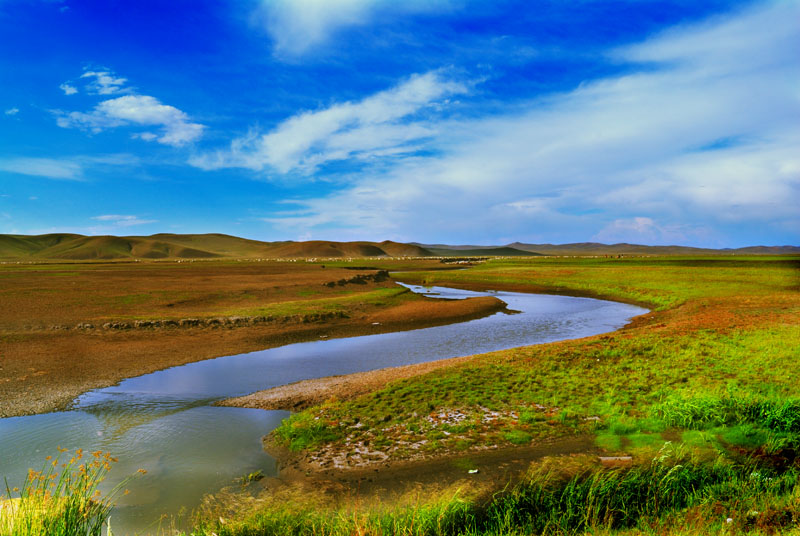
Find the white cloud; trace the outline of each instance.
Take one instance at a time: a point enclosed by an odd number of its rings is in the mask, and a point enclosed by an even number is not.
[[[81,75],[81,79],[90,79],[86,89],[91,93],[102,95],[109,95],[126,91],[123,85],[127,82],[126,78],[119,77],[109,71],[88,71]],[[69,91],[62,87],[66,94],[69,95],[76,91]],[[76,88],[69,88],[73,90]]]
[[[377,0],[262,0],[254,16],[257,23],[263,25],[274,41],[275,52],[278,56],[295,57],[320,48],[322,44],[328,43],[336,33],[345,29],[369,24],[382,13],[394,16],[447,9],[451,2],[440,0],[407,0],[403,2],[393,2]]]
[[[468,88],[465,84],[444,79],[441,72],[435,71],[411,77],[397,86],[356,102],[337,104],[323,110],[304,112],[287,119],[270,132],[262,135],[254,132],[233,141],[229,150],[200,156],[191,160],[192,164],[205,169],[215,169],[225,167],[239,167],[260,170],[268,167],[282,173],[294,171],[310,173],[326,162],[353,158],[361,160],[410,153],[418,149],[417,142],[434,134],[427,122],[420,120],[412,121],[409,117],[422,111],[448,96],[466,92]]]
[[[296,200],[297,208],[270,218],[272,224],[299,234],[313,229],[315,237],[347,235],[412,239],[433,234],[479,238],[482,231],[491,239],[493,228],[515,236],[554,236],[584,239],[603,221],[608,225],[598,236],[627,232],[655,240],[680,239],[697,243],[708,239],[708,228],[728,230],[728,240],[757,227],[762,237],[779,231],[800,237],[796,213],[800,200],[800,134],[796,129],[800,108],[800,57],[793,53],[800,5],[786,2],[762,6],[697,25],[678,28],[612,53],[613,59],[631,64],[626,74],[586,83],[574,90],[527,103],[496,117],[419,123],[432,136],[423,142],[432,155],[382,160],[347,189],[326,197]],[[341,137],[335,111],[301,115],[286,122],[268,135],[287,143],[288,150],[257,137],[241,145],[240,163],[257,155],[256,165],[282,163],[281,170],[313,162],[320,154],[352,159],[361,157],[358,144],[338,153],[332,149]],[[300,136],[304,122],[326,136],[321,150],[317,139]]]
[[[72,86],[67,83],[62,83],[59,87],[64,93],[66,95],[72,95],[78,93],[78,89],[76,87]]]
[[[152,141],[157,139],[158,137],[157,135],[151,132],[145,132],[141,133],[135,133],[131,135],[132,138],[137,139],[141,139],[145,141]]]
[[[33,176],[37,176],[55,179],[78,180],[82,177],[83,168],[81,164],[72,160],[57,159],[49,158],[34,158],[19,157],[15,158],[0,158],[0,171]]]
[[[662,226],[649,217],[634,217],[626,219],[618,219],[607,225],[591,238],[593,240],[605,243],[633,243],[657,245],[680,245],[709,238],[713,234],[710,229],[702,228],[693,228],[683,225]]]
[[[133,133],[132,137],[148,141],[156,141],[165,145],[181,146],[199,139],[205,127],[201,124],[192,122],[186,113],[172,106],[164,104],[154,97],[136,94],[132,89],[125,86],[127,79],[107,70],[100,71],[86,71],[81,75],[80,79],[88,79],[87,90],[90,94],[107,95],[124,93],[125,95],[102,101],[90,112],[69,112],[57,111],[57,124],[64,128],[83,128],[97,134],[106,129],[135,125],[162,127],[160,135],[152,132]],[[77,89],[66,83],[59,87],[68,95],[77,93]]]
[[[94,220],[104,222],[117,227],[127,227],[148,224],[157,222],[157,220],[151,220],[141,219],[137,216],[133,215],[101,215],[90,218]]]
[[[11,107],[13,108],[6,109],[4,112],[4,114],[9,116],[13,116],[19,113],[19,109],[15,107]]]
[[[368,20],[372,9],[370,1],[358,0],[289,0],[285,1],[265,1],[262,9],[267,30],[273,38],[276,51],[280,54],[298,55],[327,40],[334,31],[343,27],[365,24]]]
[[[66,95],[72,95],[78,93],[78,89],[75,87],[67,83],[62,83],[59,87],[64,93]]]
[[[101,169],[108,166],[132,166],[137,165],[139,161],[136,157],[125,154],[111,154],[99,156],[76,156],[63,158],[21,157],[0,157],[0,171],[59,180],[84,180],[84,174],[87,169]]]
[[[204,125],[191,122],[188,115],[175,107],[163,104],[154,97],[139,95],[126,95],[99,103],[90,113],[76,112],[62,113],[57,119],[57,124],[64,128],[84,128],[96,133],[106,129],[132,125],[159,126],[163,129],[161,134],[143,133],[138,135],[142,140],[155,140],[160,143],[175,146],[181,146],[196,140],[202,135]]]
[[[128,227],[158,223],[158,220],[152,219],[144,219],[139,216],[133,215],[125,215],[109,214],[107,215],[101,215],[89,218],[97,223],[84,226],[69,226],[33,229],[28,229],[27,234],[75,233],[77,234],[98,235],[121,234],[125,232]]]

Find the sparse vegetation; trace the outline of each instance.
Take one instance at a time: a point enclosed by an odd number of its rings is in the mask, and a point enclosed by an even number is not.
[[[296,453],[322,461],[356,450],[374,452],[393,460],[433,456],[472,457],[471,453],[533,446],[562,438],[586,438],[600,454],[631,460],[611,468],[601,465],[596,455],[545,458],[532,465],[528,475],[514,488],[497,481],[491,490],[464,489],[407,504],[383,505],[310,501],[308,492],[283,500],[266,497],[219,516],[208,510],[193,531],[194,535],[319,534],[333,535],[444,534],[747,534],[800,533],[800,368],[796,366],[800,339],[800,259],[794,257],[754,257],[567,259],[540,258],[492,260],[463,271],[404,273],[408,281],[430,284],[591,295],[650,305],[655,310],[622,331],[584,339],[502,351],[477,356],[457,366],[391,383],[363,396],[331,401],[293,415],[275,432],[274,439]],[[389,288],[367,288],[363,293],[316,283],[312,295],[300,286],[267,307],[290,314],[308,298],[322,311],[361,305],[381,307],[406,295]],[[227,312],[265,314],[268,310],[244,295]],[[140,291],[127,291],[126,307],[152,307]],[[328,280],[347,263],[327,263],[324,270],[313,264],[302,269],[323,272]]]
[[[86,455],[80,448],[65,462],[61,463],[58,456],[54,457],[48,456],[42,471],[30,470],[21,488],[11,488],[6,480],[6,497],[0,496],[0,536],[100,536],[112,510],[114,497],[123,490],[126,482],[122,482],[105,495],[98,489],[115,460],[110,454],[99,451]],[[67,450],[60,450],[59,454],[64,454]]]

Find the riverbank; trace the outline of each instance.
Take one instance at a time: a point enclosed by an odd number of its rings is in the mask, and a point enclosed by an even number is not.
[[[411,460],[390,460],[342,469],[338,467],[320,467],[313,458],[291,451],[272,438],[265,438],[265,450],[281,461],[279,476],[262,481],[261,486],[269,495],[279,490],[300,489],[324,494],[327,505],[333,507],[361,501],[368,501],[397,506],[398,498],[424,490],[430,498],[445,489],[460,489],[471,494],[496,491],[499,482],[512,487],[521,481],[530,465],[547,457],[562,456],[596,455],[600,452],[589,435],[560,438],[534,445],[511,446],[503,449],[490,449],[466,453],[454,453]]]
[[[391,279],[366,279],[378,272],[370,268],[349,271],[346,266],[321,269],[319,264],[279,263],[209,263],[188,268],[184,265],[38,266],[4,267],[0,272],[4,292],[13,307],[4,308],[0,316],[0,418],[65,409],[80,393],[116,384],[123,379],[190,362],[266,349],[296,342],[406,330],[458,322],[489,315],[505,309],[505,304],[493,297],[453,301],[429,300],[398,287]]]
[[[522,492],[525,497],[550,497],[552,490],[579,489],[619,478],[630,480],[590,491],[596,502],[583,504],[581,496],[569,500],[579,511],[561,513],[558,497],[538,505],[569,529],[680,534],[686,531],[710,533],[786,532],[794,528],[800,434],[800,374],[796,365],[800,334],[800,259],[784,258],[665,258],[618,260],[590,259],[547,259],[495,261],[464,271],[441,274],[421,273],[416,280],[428,284],[490,288],[550,287],[553,292],[581,292],[647,303],[656,309],[624,330],[590,338],[484,354],[382,386],[364,395],[325,402],[294,414],[270,438],[285,448],[283,457],[298,479],[374,472],[373,480],[413,484],[415,476],[401,469],[419,461],[404,445],[423,444],[424,458],[442,461],[493,452],[502,459],[518,448],[534,448],[559,438],[590,437],[591,448],[606,456],[633,462],[628,468],[609,473],[596,456],[575,464],[558,455],[548,467],[577,466],[563,481],[529,480]],[[299,513],[292,526],[312,521],[336,534],[342,518],[378,523],[386,505],[374,509],[330,510],[322,514]],[[648,497],[649,482],[663,471],[691,481],[691,493],[669,492],[675,503],[637,503],[635,497]],[[280,510],[259,509],[236,517],[236,526],[243,528],[279,520]],[[393,518],[397,533],[415,522],[400,511]],[[476,517],[467,518],[441,535],[472,529]],[[767,489],[752,481],[754,473],[780,485]],[[470,515],[481,517],[487,504],[470,503]],[[505,530],[539,526],[520,519]],[[529,511],[517,506],[507,512],[513,520]],[[488,509],[500,508],[501,499],[491,499]],[[300,499],[285,508],[302,511]],[[433,498],[414,511],[435,507]],[[509,481],[497,480],[494,492],[503,488]],[[228,525],[225,534],[239,534],[239,529]],[[598,517],[580,519],[581,512],[592,512]],[[538,471],[542,465],[535,461],[526,471]],[[450,478],[456,479],[462,469],[453,467]],[[619,507],[631,513],[621,517]],[[351,479],[346,488],[359,485]]]

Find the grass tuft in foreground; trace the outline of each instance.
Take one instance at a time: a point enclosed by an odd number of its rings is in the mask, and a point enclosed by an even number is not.
[[[122,482],[104,496],[99,487],[116,459],[109,454],[97,451],[87,456],[81,448],[66,462],[60,464],[59,457],[48,456],[42,471],[30,470],[21,488],[11,488],[6,480],[6,497],[0,496],[0,536],[100,536],[112,510],[114,497],[119,493],[126,482]],[[62,455],[67,449],[58,449]]]
[[[649,459],[637,465],[610,470],[599,467],[588,456],[583,459],[549,458],[534,466],[520,485],[487,498],[466,498],[459,491],[441,500],[385,509],[331,508],[295,500],[275,503],[234,519],[210,516],[196,526],[193,536],[308,535],[344,536],[349,535],[406,535],[410,536],[552,534],[590,533],[595,534],[676,534],[687,528],[690,518],[694,534],[782,533],[795,527],[800,519],[800,467],[781,471],[765,468],[753,460],[737,463],[719,456],[709,461],[686,449],[668,444]]]

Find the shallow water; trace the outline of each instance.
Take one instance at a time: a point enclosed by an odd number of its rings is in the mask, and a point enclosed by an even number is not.
[[[617,329],[647,310],[630,305],[586,298],[503,292],[476,292],[436,287],[429,289],[409,285],[412,290],[440,298],[460,299],[490,295],[500,298],[520,314],[499,313],[472,321],[410,331],[294,344],[266,350],[192,363],[121,381],[119,385],[89,392],[76,399],[73,410],[33,416],[0,419],[0,476],[6,476],[11,486],[21,484],[29,467],[41,468],[45,456],[55,454],[56,446],[109,451],[120,459],[107,484],[111,484],[143,467],[148,474],[129,483],[130,494],[119,498],[111,520],[115,534],[155,531],[160,516],[196,507],[204,494],[213,493],[242,475],[258,470],[267,475],[276,475],[276,461],[262,450],[261,437],[276,427],[288,412],[210,406],[214,401],[305,379],[422,362],[546,342],[583,337]]]

